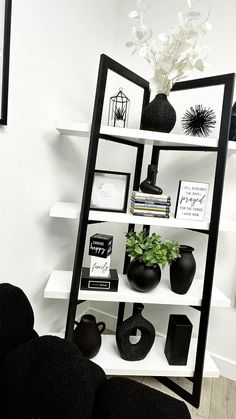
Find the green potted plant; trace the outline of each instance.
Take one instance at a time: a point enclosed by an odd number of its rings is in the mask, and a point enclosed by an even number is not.
[[[163,268],[167,264],[169,264],[179,256],[179,243],[174,240],[165,240],[155,233],[149,236],[146,230],[137,233],[132,231],[126,234],[126,250],[129,256],[133,258],[128,267],[127,272],[127,277],[132,288],[141,292],[146,292],[151,290],[157,286],[161,277],[161,273],[160,264]]]

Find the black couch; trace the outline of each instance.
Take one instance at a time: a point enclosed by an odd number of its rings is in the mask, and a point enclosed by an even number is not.
[[[185,403],[127,378],[115,377],[107,379],[103,370],[93,362],[82,355],[74,343],[54,336],[44,336],[38,337],[33,328],[32,307],[22,290],[9,284],[0,284],[0,354],[0,419],[126,419],[189,419],[190,415]]]

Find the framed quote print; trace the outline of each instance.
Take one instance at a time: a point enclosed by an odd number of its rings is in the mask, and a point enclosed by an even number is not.
[[[206,205],[208,193],[209,185],[208,183],[189,181],[180,180],[179,184],[175,214],[175,218],[182,219],[190,219],[200,221],[204,219]]]

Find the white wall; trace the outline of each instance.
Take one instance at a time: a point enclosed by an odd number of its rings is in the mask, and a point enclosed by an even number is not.
[[[19,2],[13,2],[10,73],[8,127],[0,127],[0,281],[13,283],[23,288],[33,304],[36,320],[36,328],[39,332],[63,329],[68,303],[43,299],[43,291],[52,269],[72,269],[77,223],[71,220],[49,219],[49,208],[56,200],[79,201],[82,189],[87,149],[87,142],[62,137],[54,130],[55,119],[68,119],[82,121],[91,120],[99,57],[100,53],[106,53],[146,78],[149,74],[149,68],[140,57],[130,57],[130,51],[123,46],[130,37],[132,23],[126,15],[135,7],[135,0],[85,0],[51,0],[45,1],[23,0]],[[222,22],[222,4],[220,0],[211,0],[213,31],[203,40],[211,49],[209,61],[212,65],[203,75],[221,74],[235,71],[236,53],[235,46],[235,0],[228,0]],[[233,301],[235,297],[235,263],[232,253],[236,235],[221,233],[220,238],[215,280]],[[148,22],[153,28],[156,36],[176,22],[177,12],[185,5],[185,0],[158,2],[151,0],[151,8],[147,16]],[[99,168],[133,171],[134,155],[125,152],[124,146],[102,145],[98,160]],[[158,182],[171,192],[175,200],[177,183],[182,175],[176,163],[177,156],[173,156],[161,163]],[[206,238],[195,233],[163,230],[161,234],[194,245],[198,267],[198,275],[202,274],[204,258],[200,249],[206,246]],[[236,219],[232,205],[232,192],[235,188],[235,156],[231,156],[228,168],[224,211]],[[125,231],[125,226],[107,225],[99,227],[99,231],[113,232],[115,239],[113,265],[122,269],[121,238]],[[208,167],[212,165],[211,157],[202,156],[195,176],[209,177]],[[160,326],[159,314],[163,307],[150,313]],[[168,181],[165,170],[172,171],[172,180]],[[89,234],[96,232],[97,226],[89,227]],[[195,155],[190,163],[199,163]],[[107,311],[115,312],[112,307],[107,305]],[[145,155],[146,163],[150,149]]]
[[[22,287],[31,300],[35,313],[37,330],[59,330],[64,326],[67,304],[43,299],[43,291],[51,271],[56,268],[71,269],[74,250],[77,223],[63,222],[49,218],[49,208],[55,201],[64,199],[73,200],[80,199],[86,156],[86,141],[80,144],[63,140],[55,130],[55,119],[89,120],[92,113],[99,57],[102,52],[112,56],[116,13],[116,0],[85,0],[22,0],[13,2],[12,18],[8,125],[0,129],[0,281],[13,283]]]

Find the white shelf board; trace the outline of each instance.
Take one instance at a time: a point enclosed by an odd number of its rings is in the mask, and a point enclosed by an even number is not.
[[[91,360],[103,368],[106,374],[109,375],[150,376],[189,377],[193,376],[195,362],[196,344],[196,339],[192,339],[190,346],[187,365],[185,366],[173,366],[169,365],[164,353],[165,337],[156,336],[153,346],[144,360],[138,361],[126,361],[121,358],[118,351],[114,335],[102,335],[102,343],[100,352]],[[206,350],[203,377],[219,377],[219,371],[210,354]],[[64,333],[51,333],[49,334],[64,338]]]
[[[73,203],[69,202],[56,202],[50,209],[50,216],[53,217],[61,218],[78,219],[80,216],[80,204]]]
[[[89,220],[100,221],[107,221],[114,222],[129,223],[164,226],[170,227],[185,228],[208,230],[209,226],[209,222],[205,221],[199,222],[188,220],[178,220],[174,218],[165,219],[161,219],[152,217],[148,217],[134,216],[129,213],[124,214],[122,213],[115,213],[96,211],[90,211]],[[56,202],[50,209],[50,216],[52,217],[74,219],[79,219],[80,215],[80,205],[75,203],[65,202]],[[221,220],[220,225],[220,231],[227,232],[236,232],[236,221]]]
[[[89,221],[95,221],[110,222],[130,224],[148,225],[178,228],[185,228],[205,230],[209,230],[209,221],[184,220],[178,219],[172,217],[168,218],[148,217],[140,216],[135,216],[130,213],[121,213],[101,211],[97,211],[91,210],[89,213]],[[62,202],[56,202],[50,209],[50,216],[53,217],[65,218],[78,219],[80,215],[80,205],[78,204]]]
[[[234,153],[236,152],[236,142],[234,141],[229,141],[228,144],[228,151]]]
[[[129,286],[126,275],[119,274],[119,284],[117,292],[99,291],[92,291],[80,290],[79,297],[82,300],[97,301],[128,302],[132,303],[141,302],[145,304],[185,305],[199,306],[201,304],[201,300],[203,284],[203,280],[194,279],[194,280],[187,294],[181,295],[174,293],[170,288],[169,279],[163,277],[155,289],[146,293],[141,293],[134,290]],[[44,291],[44,298],[68,299],[69,297],[72,277],[72,272],[70,271],[55,270],[51,274]],[[217,287],[213,287],[211,306],[214,307],[230,307],[231,303],[229,298],[224,295]]]
[[[121,139],[129,140],[129,141],[142,144],[170,146],[182,146],[186,145],[191,147],[198,146],[217,147],[218,143],[218,139],[207,138],[207,140],[197,137],[186,135],[167,133],[158,132],[143,130],[128,128],[120,128],[103,125],[101,127],[100,133],[113,137],[117,137]],[[78,136],[89,136],[91,124],[87,123],[83,123],[68,121],[56,121],[56,129],[63,134],[67,135]]]
[[[221,220],[220,222],[220,226],[219,230],[223,232],[230,232],[235,233],[236,231],[236,223],[235,221]]]
[[[196,343],[196,339],[192,339],[189,352],[187,366],[177,366],[169,365],[164,353],[165,338],[157,336],[151,349],[146,358],[140,361],[127,361],[122,359],[118,351],[114,335],[102,335],[102,345],[100,351],[93,359],[93,361],[103,368],[107,375],[130,375],[157,376],[164,376],[175,377],[180,376],[185,377],[189,377],[193,376],[195,363]],[[204,370],[203,377],[219,377],[219,371],[208,352],[206,352],[205,357]]]

